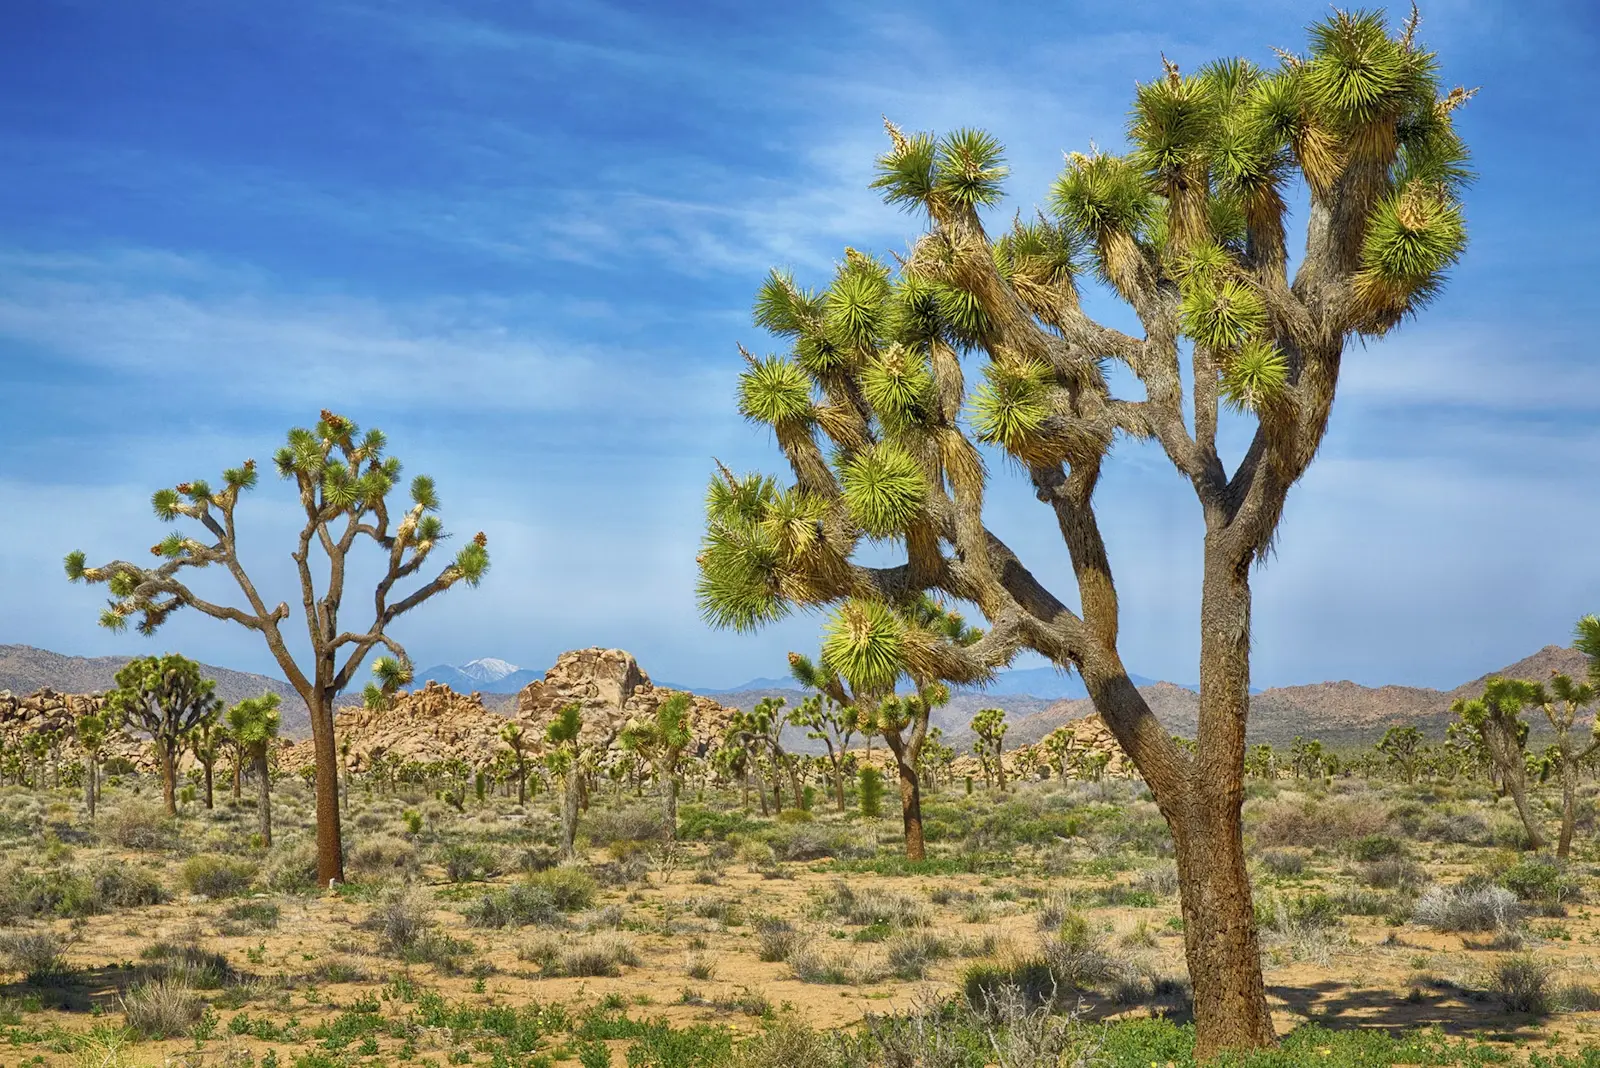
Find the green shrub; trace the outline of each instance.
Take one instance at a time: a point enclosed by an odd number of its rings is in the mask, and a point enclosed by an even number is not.
[[[439,851],[439,860],[451,882],[483,881],[499,873],[500,863],[498,852],[491,847],[479,843],[461,842],[451,842],[442,846]]]
[[[555,907],[566,912],[575,911],[590,907],[594,900],[597,890],[595,879],[579,867],[563,865],[527,876],[527,885],[548,893]]]
[[[190,857],[182,866],[179,877],[181,883],[190,893],[215,898],[234,896],[247,890],[255,879],[258,869],[254,863],[240,859],[206,854]]]
[[[555,926],[564,922],[564,914],[550,890],[526,880],[503,889],[492,890],[469,905],[465,911],[467,921],[475,927],[492,928],[513,928],[533,925],[542,926]]]
[[[1535,905],[1546,915],[1563,915],[1566,905],[1581,900],[1581,888],[1578,880],[1566,864],[1552,857],[1531,857],[1522,860],[1500,872],[1494,881],[1514,893],[1519,900]]]
[[[1405,853],[1404,844],[1398,839],[1388,834],[1377,833],[1364,836],[1353,843],[1351,853],[1355,860],[1368,862],[1399,857]]]
[[[868,818],[878,818],[881,813],[884,790],[883,776],[877,769],[869,766],[860,769],[858,777],[858,800],[861,814]]]
[[[1547,989],[1550,976],[1550,968],[1529,954],[1519,954],[1502,958],[1492,973],[1493,987],[1508,1011],[1543,1015],[1550,1011],[1550,1002]]]
[[[1010,1000],[1013,992],[1029,1007],[1039,1007],[1053,1004],[1061,991],[1049,963],[1044,957],[1033,957],[1005,964],[979,963],[968,966],[961,976],[962,991],[967,1005],[976,1013],[992,1013]]]

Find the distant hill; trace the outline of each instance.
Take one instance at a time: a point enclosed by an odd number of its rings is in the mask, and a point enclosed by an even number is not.
[[[519,668],[505,661],[487,658],[472,661],[459,667],[451,665],[437,665],[414,673],[414,686],[421,689],[429,680],[448,686],[457,693],[468,694],[475,691],[487,694],[515,694],[529,683],[543,678],[542,672]]]
[[[1391,725],[1414,724],[1431,737],[1440,737],[1452,717],[1448,708],[1456,698],[1478,696],[1490,675],[1543,680],[1556,671],[1579,677],[1587,671],[1586,658],[1574,650],[1553,645],[1448,691],[1402,686],[1367,687],[1347,680],[1274,688],[1252,693],[1248,740],[1283,745],[1298,735],[1313,736],[1335,746],[1372,744]],[[935,711],[933,722],[960,751],[971,746],[967,725],[979,708],[1003,707],[1011,724],[1007,745],[1034,743],[1066,721],[1093,713],[1078,677],[1047,668],[1003,672],[988,689],[958,687],[949,704]],[[23,645],[0,645],[0,687],[22,695],[47,686],[62,692],[83,693],[114,688],[114,675],[131,657],[72,657]],[[431,678],[462,694],[478,691],[486,708],[504,715],[514,714],[517,694],[527,683],[544,679],[544,674],[487,657],[461,666],[441,665],[416,673],[415,687],[420,688]],[[283,699],[284,733],[297,739],[310,733],[306,709],[289,684],[279,679],[202,664],[207,675],[218,680],[218,693],[228,704],[269,690]],[[1197,727],[1198,688],[1132,676],[1157,717],[1174,733],[1192,737]],[[810,696],[787,678],[758,678],[733,689],[698,689],[663,682],[656,685],[714,697],[724,705],[750,710],[766,697],[783,697],[791,709]],[[785,743],[797,751],[821,751],[798,730],[788,730]],[[358,704],[360,691],[344,694],[340,705]]]
[[[1298,736],[1315,737],[1332,746],[1368,745],[1380,738],[1388,726],[1415,725],[1431,738],[1441,738],[1453,717],[1448,708],[1458,698],[1479,696],[1490,676],[1545,680],[1554,671],[1580,678],[1587,672],[1587,659],[1576,650],[1550,645],[1525,658],[1447,691],[1394,685],[1369,687],[1346,680],[1266,689],[1251,695],[1248,742],[1285,745]],[[1157,716],[1171,732],[1193,738],[1198,724],[1198,693],[1167,683],[1138,687]],[[1081,699],[1057,701],[1033,715],[1015,718],[1006,737],[1007,745],[1035,742],[1065,722],[1094,712],[1091,702]],[[1543,732],[1538,717],[1528,718],[1535,735]],[[956,744],[967,745],[971,740],[964,737]]]
[[[116,688],[115,674],[134,657],[124,656],[81,657],[64,655],[24,645],[0,645],[0,689],[23,695],[48,687],[64,693],[104,692]],[[270,691],[279,694],[282,701],[280,709],[283,734],[298,738],[309,734],[309,714],[298,693],[284,680],[202,664],[204,676],[217,680],[216,694],[229,705]]]

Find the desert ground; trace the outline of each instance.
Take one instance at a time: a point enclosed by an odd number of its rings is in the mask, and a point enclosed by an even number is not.
[[[1141,782],[1123,777],[1094,782],[1028,779],[1000,791],[956,782],[925,798],[929,859],[906,863],[892,796],[878,817],[863,816],[853,790],[844,813],[818,788],[810,808],[765,816],[736,789],[686,789],[675,846],[664,841],[660,799],[625,782],[597,784],[579,823],[579,860],[557,864],[559,798],[546,790],[519,806],[502,783],[463,798],[417,785],[390,793],[357,779],[348,784],[347,884],[316,888],[309,789],[294,775],[274,784],[275,845],[259,847],[251,790],[235,801],[224,783],[210,812],[188,790],[178,819],[165,816],[155,779],[131,774],[109,782],[93,820],[74,790],[0,790],[0,1065],[269,1065],[302,1068],[363,1064],[605,1065],[828,1064],[1183,1064],[1188,1000],[1171,838]],[[1415,783],[1356,777],[1252,781],[1245,814],[1267,982],[1284,1047],[1260,1064],[1600,1064],[1600,924],[1596,918],[1595,783],[1583,786],[1577,845],[1570,863],[1526,852],[1510,804],[1474,780]]]

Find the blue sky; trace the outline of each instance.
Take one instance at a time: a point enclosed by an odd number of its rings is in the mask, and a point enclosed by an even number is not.
[[[385,430],[408,470],[437,477],[451,531],[488,533],[494,568],[479,590],[458,587],[393,628],[420,665],[492,656],[542,670],[565,648],[624,646],[654,675],[709,687],[782,672],[785,651],[815,647],[816,620],[804,616],[750,637],[709,631],[697,618],[693,560],[712,455],[739,469],[778,469],[776,448],[735,414],[736,343],[768,347],[747,317],[751,296],[769,265],[822,284],[844,248],[903,249],[918,226],[868,190],[884,113],[909,129],[985,126],[1003,140],[1013,172],[1001,217],[1042,204],[1065,150],[1119,146],[1133,83],[1159,74],[1161,51],[1187,69],[1230,53],[1268,63],[1328,9],[1307,3],[1070,4],[649,4],[154,0],[139,5],[41,0],[10,16],[0,49],[0,397],[0,501],[11,531],[0,557],[0,639],[81,655],[172,650],[243,670],[272,670],[259,635],[182,613],[153,640],[96,627],[103,589],[67,586],[59,566],[65,551],[135,559],[165,532],[148,510],[151,490],[272,452],[290,425],[308,425],[324,405]],[[1458,119],[1482,175],[1467,199],[1473,243],[1443,297],[1419,320],[1349,355],[1332,428],[1317,464],[1292,494],[1276,556],[1256,579],[1254,684],[1264,686],[1334,679],[1450,686],[1568,636],[1576,616],[1600,609],[1600,375],[1591,330],[1600,228],[1593,190],[1600,150],[1590,79],[1600,20],[1588,3],[1437,0],[1423,8],[1422,40],[1440,53],[1446,81],[1484,87]],[[1125,605],[1124,660],[1138,674],[1184,680],[1197,675],[1198,517],[1191,493],[1150,448],[1120,446],[1099,500]],[[293,600],[294,497],[270,474],[242,507],[245,560],[269,600]],[[1070,573],[1050,516],[1000,464],[990,520],[1065,595]],[[1128,314],[1101,294],[1091,308],[1123,326]]]

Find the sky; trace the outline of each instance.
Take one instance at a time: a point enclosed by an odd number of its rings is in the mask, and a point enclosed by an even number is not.
[[[1065,151],[1120,147],[1135,82],[1232,54],[1270,65],[1330,9],[1311,3],[701,3],[151,0],[37,0],[9,14],[0,46],[0,508],[10,532],[0,550],[0,639],[82,656],[180,651],[215,665],[278,674],[259,634],[180,612],[152,639],[96,626],[106,590],[66,583],[62,555],[138,559],[167,532],[148,507],[151,491],[258,457],[265,476],[239,507],[242,558],[269,602],[298,600],[291,562],[297,499],[267,463],[290,426],[309,426],[325,406],[385,432],[407,471],[436,477],[446,526],[462,540],[484,530],[494,562],[480,588],[456,587],[391,626],[418,666],[495,657],[542,671],[563,650],[595,645],[629,649],[652,676],[710,688],[783,673],[785,652],[817,647],[819,618],[803,614],[749,636],[711,630],[700,619],[693,592],[704,488],[716,457],[737,470],[781,470],[775,443],[735,412],[738,343],[765,352],[777,345],[749,322],[751,298],[770,266],[823,286],[847,245],[886,254],[913,241],[921,225],[869,190],[885,115],[911,131],[983,127],[1003,141],[1011,174],[997,220],[1044,205]],[[1424,6],[1420,39],[1440,54],[1445,84],[1483,87],[1457,118],[1481,176],[1466,195],[1472,243],[1438,302],[1384,339],[1350,347],[1328,437],[1312,470],[1292,492],[1274,557],[1255,575],[1254,686],[1337,680],[1450,687],[1569,636],[1578,616],[1600,610],[1600,375],[1591,325],[1600,255],[1600,127],[1590,87],[1600,16],[1587,0],[1435,0]],[[1124,605],[1122,654],[1131,672],[1179,681],[1197,676],[1200,520],[1192,492],[1150,446],[1119,444],[1097,499]],[[1076,599],[1053,517],[998,460],[987,520],[1066,601]],[[1103,291],[1087,307],[1110,324],[1133,327],[1129,312]],[[204,575],[200,590],[239,603],[223,575]],[[1235,462],[1247,428],[1236,423],[1222,438]],[[348,595],[346,620],[359,626],[362,596]]]

